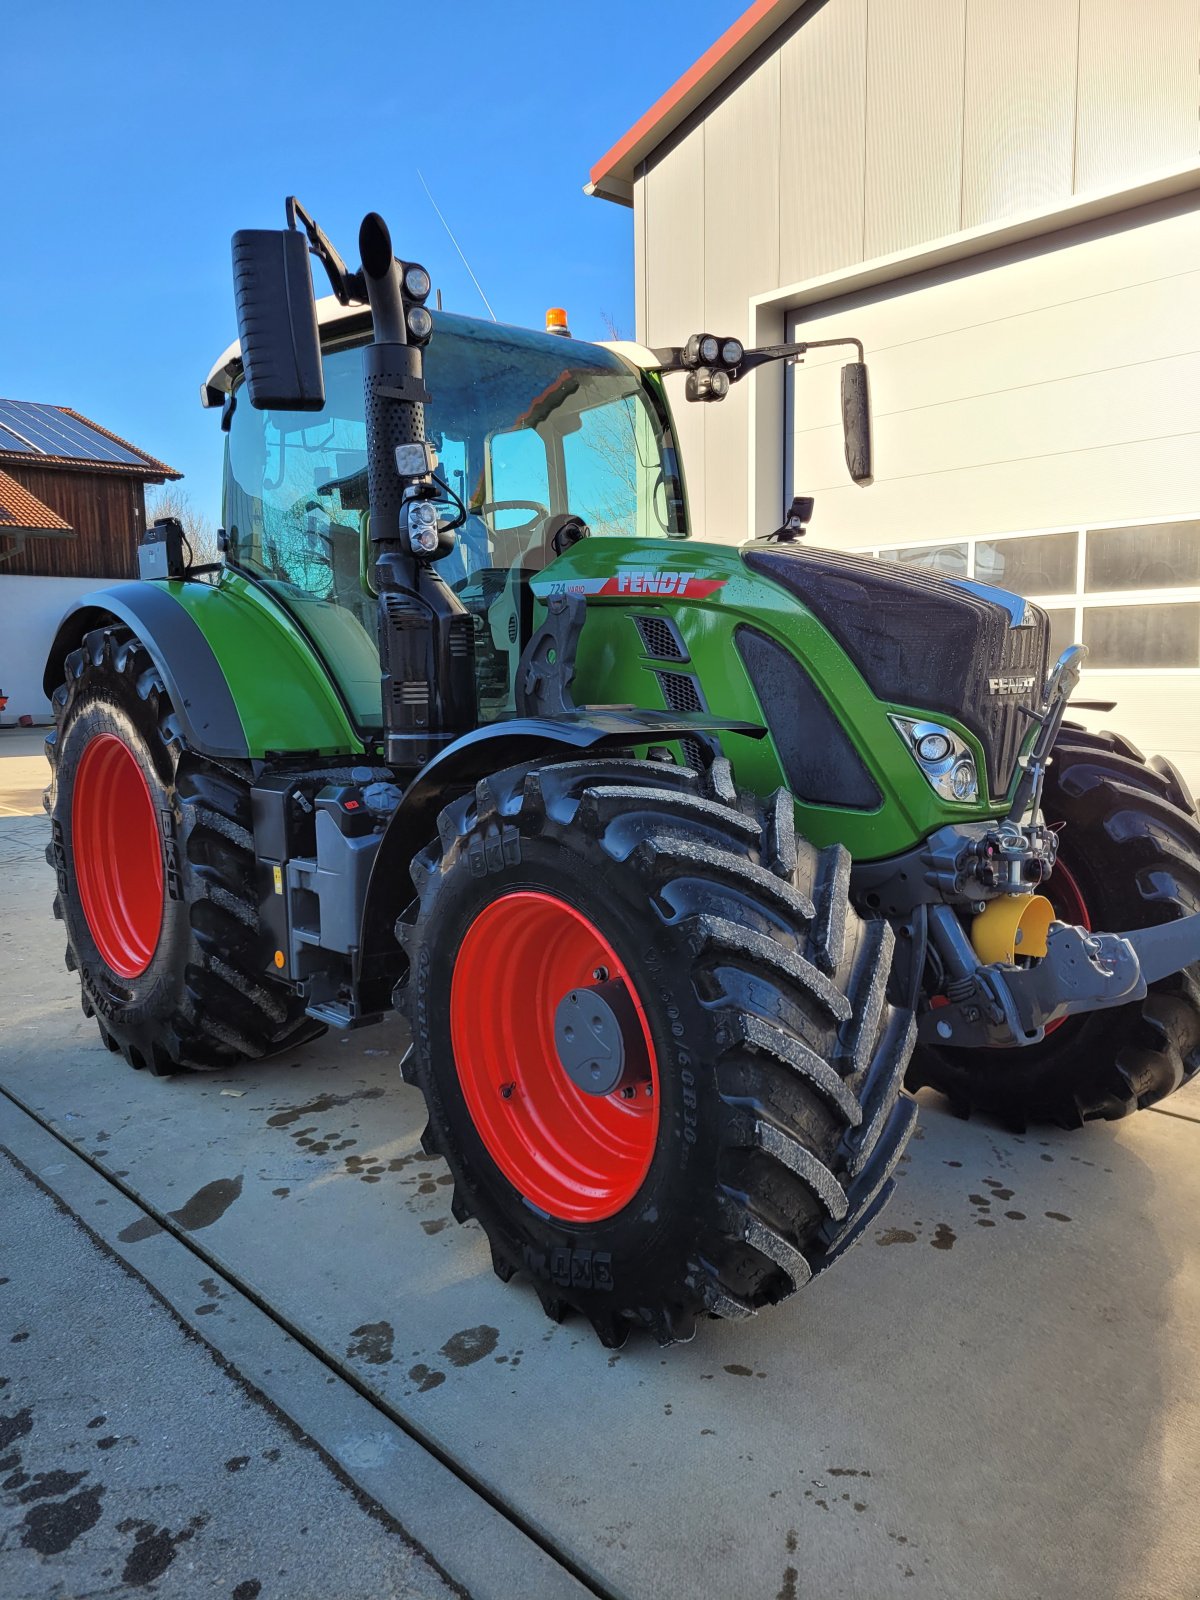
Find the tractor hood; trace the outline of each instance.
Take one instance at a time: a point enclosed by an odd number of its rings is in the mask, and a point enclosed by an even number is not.
[[[785,588],[813,612],[844,649],[877,696],[956,718],[977,735],[986,753],[990,791],[1000,795],[1008,789],[1020,750],[1040,702],[1049,667],[1049,619],[1039,607],[1003,590],[869,558],[783,544],[756,542],[741,551],[747,567]]]

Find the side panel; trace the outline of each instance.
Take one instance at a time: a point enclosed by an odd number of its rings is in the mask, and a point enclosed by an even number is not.
[[[582,590],[588,597],[588,618],[580,643],[573,692],[578,705],[626,703],[647,708],[686,709],[685,695],[699,691],[703,710],[718,718],[764,725],[768,720],[747,674],[735,637],[738,627],[749,626],[786,648],[802,663],[879,791],[881,802],[870,810],[797,801],[797,829],[816,845],[843,842],[857,860],[883,859],[903,852],[946,823],[1004,815],[1003,805],[946,803],[928,785],[889,719],[889,712],[918,717],[925,708],[878,701],[852,662],[816,617],[783,588],[749,571],[736,550],[724,545],[640,540],[591,539],[575,546],[534,581],[535,592],[544,599],[557,590]],[[720,737],[739,783],[764,796],[785,783],[780,755],[773,741],[728,732]],[[638,618],[666,618],[674,625],[682,657],[659,654],[666,646],[654,629],[638,628]],[[986,770],[983,752],[973,733],[941,715],[973,750],[980,773]]]
[[[111,617],[127,623],[142,639],[159,666],[191,748],[212,756],[261,758],[270,753],[360,754],[365,747],[314,649],[294,622],[263,591],[232,573],[224,573],[219,582],[132,582],[88,595],[69,611],[61,624],[45,670],[48,694],[61,680],[63,660],[85,632]]]

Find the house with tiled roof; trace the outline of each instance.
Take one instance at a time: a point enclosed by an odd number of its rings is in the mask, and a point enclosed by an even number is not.
[[[120,436],[69,407],[0,398],[0,695],[8,700],[0,721],[10,722],[26,714],[41,722],[50,714],[40,683],[42,661],[62,613],[76,596],[102,584],[137,576],[137,547],[146,525],[145,489],[182,475]]]

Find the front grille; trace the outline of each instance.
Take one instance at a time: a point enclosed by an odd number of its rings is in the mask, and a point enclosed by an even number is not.
[[[1029,606],[1026,615],[1037,613],[1033,625],[1008,629],[1001,648],[999,662],[984,674],[978,704],[978,714],[983,726],[985,748],[989,751],[989,771],[995,795],[1004,793],[1010,783],[1021,747],[1032,725],[1030,713],[1040,701],[1040,688],[1046,678],[1049,630],[1049,620],[1039,608]],[[1032,693],[1008,694],[994,691],[989,687],[992,677],[1027,676],[1034,678],[1037,687]]]
[[[697,681],[693,676],[681,673],[660,671],[655,674],[669,709],[679,712],[697,712],[704,710],[704,705]]]

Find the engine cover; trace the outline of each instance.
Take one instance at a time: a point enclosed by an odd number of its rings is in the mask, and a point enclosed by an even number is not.
[[[767,543],[745,547],[741,555],[750,569],[787,589],[816,616],[847,653],[876,696],[883,702],[958,719],[978,737],[986,753],[989,790],[997,799],[1009,789],[1020,748],[1032,725],[1029,713],[1038,708],[1049,665],[1049,619],[1040,608],[1006,592],[867,557]]]

